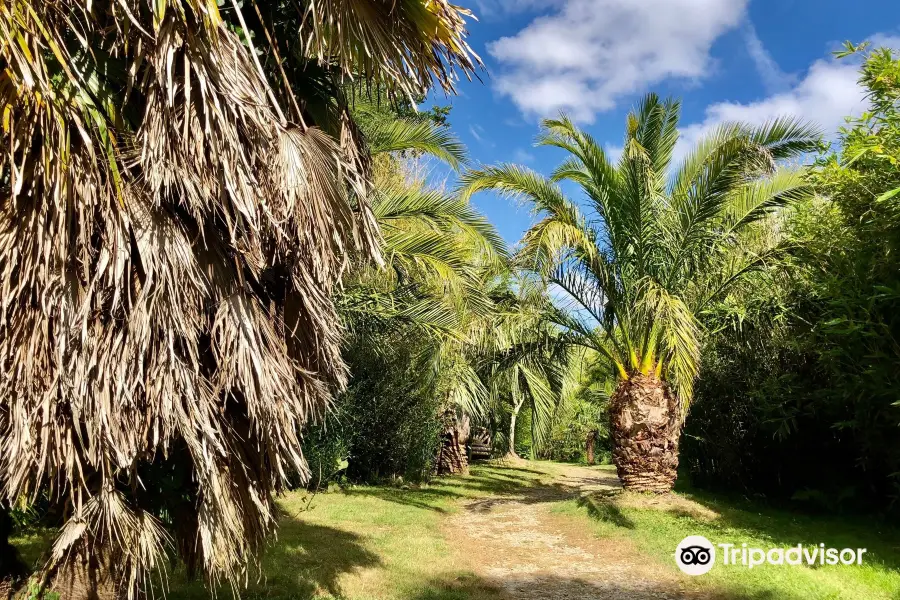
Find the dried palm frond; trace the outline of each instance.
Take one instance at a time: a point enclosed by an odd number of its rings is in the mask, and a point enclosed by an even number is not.
[[[412,98],[437,83],[449,92],[454,90],[455,71],[461,71],[469,78],[482,63],[465,41],[465,17],[471,17],[473,13],[446,0],[307,0],[303,36],[308,54],[317,56],[320,61],[335,62],[349,74],[362,73],[366,80],[397,85]]]
[[[52,586],[65,574],[100,568],[121,594],[133,598],[146,589],[166,547],[173,546],[191,569],[201,570],[212,581],[238,582],[275,523],[273,493],[283,488],[290,473],[307,471],[298,436],[302,426],[327,408],[332,390],[344,384],[347,371],[340,354],[340,324],[330,295],[352,258],[378,256],[364,160],[344,106],[323,131],[309,114],[290,113],[300,124],[290,122],[279,105],[293,90],[272,86],[248,31],[266,27],[261,13],[249,24],[235,1],[220,14],[215,0],[0,0],[0,467],[0,493],[7,502],[32,497],[46,489],[68,518],[44,572]],[[409,1],[404,12],[379,14],[378,46],[368,45],[368,60],[402,82],[450,81],[447,66],[466,64],[460,11],[441,3]],[[343,31],[361,32],[360,12],[342,3],[310,3],[311,18],[294,35],[309,35],[319,55],[339,9]],[[340,67],[365,74],[369,67],[357,56]],[[335,39],[338,52],[357,52],[362,48]],[[397,47],[412,69],[401,73]],[[290,54],[292,61],[316,61],[315,56]]]

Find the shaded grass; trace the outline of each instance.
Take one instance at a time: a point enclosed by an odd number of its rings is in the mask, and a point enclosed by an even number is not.
[[[378,486],[352,486],[315,496],[306,511],[308,497],[302,492],[288,493],[279,503],[283,513],[278,539],[265,554],[262,564],[263,580],[251,583],[241,596],[250,600],[355,599],[478,600],[498,597],[496,588],[467,571],[464,561],[446,541],[442,530],[444,517],[458,510],[461,501],[521,493],[535,486],[546,486],[551,478],[546,471],[513,470],[502,466],[475,466],[468,477],[439,479],[429,485],[396,487]],[[187,582],[180,573],[172,578],[171,597],[198,600],[208,598],[208,592],[200,582]],[[231,597],[230,590],[222,589],[219,596]]]

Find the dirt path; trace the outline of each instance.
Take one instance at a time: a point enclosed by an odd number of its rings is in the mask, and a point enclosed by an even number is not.
[[[588,600],[613,599],[634,600],[697,597],[683,588],[678,578],[661,570],[644,556],[628,540],[599,538],[564,516],[553,514],[554,503],[595,494],[616,494],[620,485],[613,474],[581,467],[560,467],[545,482],[512,495],[497,496],[468,503],[450,520],[448,533],[475,573],[503,591],[506,597],[517,600]],[[524,463],[512,467],[527,468],[528,463]]]

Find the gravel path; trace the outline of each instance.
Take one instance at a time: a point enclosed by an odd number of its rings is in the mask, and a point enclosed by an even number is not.
[[[621,489],[613,474],[581,467],[561,467],[551,482],[524,489],[514,495],[492,497],[467,503],[462,510],[451,518],[447,535],[453,536],[453,543],[467,559],[473,572],[501,590],[504,596],[512,600],[602,600],[611,599],[635,600],[698,597],[683,589],[678,577],[660,569],[656,562],[645,558],[628,540],[599,538],[587,531],[572,519],[552,513],[552,504],[581,496],[615,494]],[[527,467],[529,463],[524,462],[510,466]]]

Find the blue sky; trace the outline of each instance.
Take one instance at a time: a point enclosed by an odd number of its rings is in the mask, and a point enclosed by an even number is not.
[[[863,104],[854,64],[830,57],[843,40],[870,40],[900,49],[900,1],[872,0],[863,6],[840,0],[455,0],[473,11],[479,20],[470,22],[470,44],[487,66],[480,82],[461,81],[456,98],[437,94],[430,102],[452,105],[451,126],[468,147],[475,163],[517,162],[547,174],[562,158],[552,149],[532,147],[540,119],[567,112],[613,152],[622,144],[625,115],[638,99],[649,90],[683,99],[682,131],[685,148],[719,121],[739,119],[758,123],[782,114],[795,114],[817,122],[828,131],[835,132],[846,114],[859,113]],[[532,221],[527,209],[485,193],[473,200],[512,245]]]

